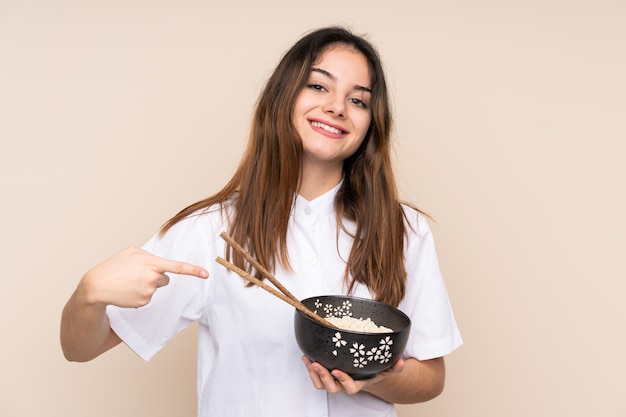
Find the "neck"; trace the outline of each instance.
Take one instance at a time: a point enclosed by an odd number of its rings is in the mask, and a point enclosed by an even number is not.
[[[305,164],[303,168],[302,179],[298,193],[302,197],[310,201],[329,191],[338,184],[339,184],[342,178],[342,166],[336,167],[332,167],[315,165],[313,166]]]

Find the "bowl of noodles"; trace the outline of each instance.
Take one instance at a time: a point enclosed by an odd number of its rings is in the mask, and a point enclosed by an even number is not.
[[[308,317],[297,309],[294,313],[294,330],[297,343],[302,352],[311,360],[319,363],[329,370],[338,369],[348,374],[355,380],[369,379],[390,368],[402,355],[407,343],[411,325],[410,319],[401,311],[387,304],[363,298],[339,295],[322,295],[308,298],[300,301],[311,311],[327,320],[336,327],[327,326]]]

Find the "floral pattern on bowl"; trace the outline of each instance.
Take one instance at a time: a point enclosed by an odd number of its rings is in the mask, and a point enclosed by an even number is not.
[[[328,369],[339,369],[347,373],[354,379],[368,379],[392,366],[402,354],[406,345],[411,324],[409,318],[401,311],[386,304],[358,297],[325,295],[305,299],[301,302],[317,314],[325,318],[349,316],[356,318],[369,318],[377,324],[394,329],[389,333],[370,333],[333,328],[321,325],[296,310],[294,318],[294,328],[298,344],[303,353],[312,360],[320,363]]]

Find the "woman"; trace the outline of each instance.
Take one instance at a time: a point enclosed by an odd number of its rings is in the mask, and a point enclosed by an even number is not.
[[[384,75],[378,54],[366,40],[344,29],[332,27],[308,33],[285,54],[261,94],[253,120],[248,147],[233,178],[220,192],[179,212],[141,249],[129,247],[86,273],[64,309],[61,330],[62,346],[67,360],[88,361],[123,341],[146,361],[189,323],[199,321],[198,378],[199,416],[395,416],[393,403],[411,403],[429,400],[442,392],[445,373],[443,357],[462,344],[439,270],[433,240],[425,219],[416,208],[399,202],[391,166],[390,149],[391,114]],[[220,234],[224,230],[244,246],[300,299],[321,294],[348,293],[389,303],[403,310],[412,319],[412,331],[404,357],[389,370],[370,380],[356,381],[339,370],[328,370],[302,356],[293,337],[293,309],[257,287],[252,287],[213,261],[227,252]],[[248,268],[239,255],[227,254],[237,266]]]

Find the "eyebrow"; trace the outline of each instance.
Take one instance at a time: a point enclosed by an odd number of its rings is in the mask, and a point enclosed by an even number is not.
[[[311,68],[311,72],[316,72],[321,74],[329,78],[334,81],[337,81],[337,78],[331,73],[323,69],[315,67]],[[354,86],[355,90],[363,91],[366,92],[370,93],[372,92],[370,88],[364,86],[356,85]]]

